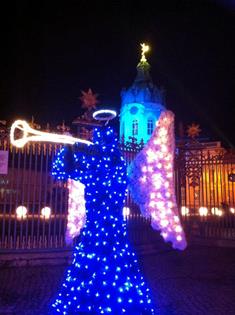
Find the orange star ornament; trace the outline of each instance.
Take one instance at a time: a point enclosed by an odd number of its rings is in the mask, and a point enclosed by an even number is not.
[[[82,92],[82,97],[81,95],[80,99],[82,102],[82,108],[84,108],[88,110],[96,109],[96,106],[98,102],[97,98],[98,96],[98,94],[94,94],[90,88],[89,88],[87,92],[83,91]]]

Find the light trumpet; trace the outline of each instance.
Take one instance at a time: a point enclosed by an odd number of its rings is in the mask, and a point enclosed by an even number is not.
[[[70,144],[74,144],[78,142],[83,144],[92,145],[93,143],[87,140],[82,139],[73,137],[71,136],[52,133],[49,133],[36,130],[30,127],[28,123],[26,121],[22,120],[17,120],[12,124],[10,132],[10,140],[12,144],[13,145],[19,148],[25,147],[24,146],[24,145],[31,141],[50,142],[59,143]],[[16,139],[15,138],[15,130],[18,129],[22,131],[23,133],[22,138]]]

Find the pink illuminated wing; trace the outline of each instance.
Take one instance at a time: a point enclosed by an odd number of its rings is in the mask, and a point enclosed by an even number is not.
[[[84,191],[85,187],[81,182],[70,179],[68,179],[68,188],[69,192],[68,205],[68,219],[66,232],[65,237],[66,243],[67,245],[71,245],[73,243],[73,239],[77,236],[79,235],[81,229],[84,225],[86,220],[86,215],[85,202]]]
[[[136,157],[130,166],[128,171],[129,181],[129,188],[133,199],[139,206],[142,214],[147,217],[151,217],[151,224],[154,229],[160,230],[162,236],[166,242],[171,241],[173,247],[182,250],[186,248],[186,241],[183,229],[180,220],[179,213],[176,201],[174,182],[174,153],[175,148],[174,125],[174,115],[170,110],[162,112],[155,129],[150,139],[144,148]]]

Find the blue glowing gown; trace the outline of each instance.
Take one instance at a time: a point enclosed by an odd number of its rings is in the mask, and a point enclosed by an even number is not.
[[[53,165],[53,175],[60,179],[70,179],[78,180],[85,185],[86,212],[87,220],[81,234],[80,244],[75,247],[73,261],[68,270],[62,286],[53,304],[50,314],[61,314],[65,315],[78,314],[108,314],[145,315],[154,314],[153,307],[148,288],[141,274],[136,257],[129,244],[126,229],[126,225],[123,219],[122,212],[127,184],[126,164],[118,149],[118,143],[112,129],[108,127],[99,131],[95,129],[94,144],[88,148],[79,144],[75,145],[72,149],[64,148],[58,154]]]

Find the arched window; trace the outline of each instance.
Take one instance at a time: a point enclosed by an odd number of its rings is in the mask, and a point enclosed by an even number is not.
[[[121,128],[121,140],[124,140],[125,136],[125,128],[124,121],[122,121]]]
[[[153,130],[153,119],[148,119],[147,124],[147,134],[150,135],[152,134]]]
[[[133,120],[132,125],[132,135],[134,136],[138,135],[138,121],[137,120]]]

